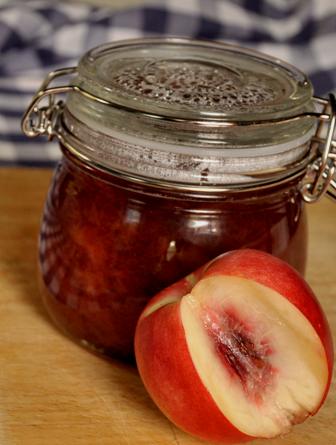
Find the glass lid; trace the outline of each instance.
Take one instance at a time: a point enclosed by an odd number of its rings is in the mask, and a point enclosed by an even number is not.
[[[78,64],[79,80],[91,93],[123,107],[163,117],[190,119],[260,120],[291,116],[309,105],[312,95],[312,87],[305,75],[295,68],[278,60],[253,51],[221,43],[170,38],[166,39],[145,39],[138,41],[125,41],[101,46],[88,52]]]

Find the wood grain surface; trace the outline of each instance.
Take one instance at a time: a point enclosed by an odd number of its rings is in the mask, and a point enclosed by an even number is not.
[[[20,169],[5,169],[0,169],[0,445],[182,445],[194,445],[203,443],[178,430],[158,411],[147,395],[135,370],[116,362],[107,361],[88,352],[69,340],[53,327],[41,304],[36,280],[37,234],[42,207],[51,174],[50,170]],[[334,339],[336,332],[336,205],[325,198],[320,203],[309,206],[310,235],[309,260],[307,279],[319,297],[333,329]],[[336,445],[335,381],[326,403],[318,414],[282,438],[266,441],[255,441],[253,445]]]

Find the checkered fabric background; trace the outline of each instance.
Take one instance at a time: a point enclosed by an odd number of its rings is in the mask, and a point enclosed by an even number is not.
[[[288,61],[307,73],[312,81],[317,95],[325,96],[336,89],[336,0],[162,0],[145,3],[140,7],[132,7],[116,10],[106,7],[94,7],[86,4],[56,1],[36,0],[8,1],[0,0],[0,165],[51,166],[60,158],[60,152],[56,142],[48,142],[43,138],[29,139],[22,134],[20,128],[21,117],[31,98],[46,74],[53,69],[76,65],[80,56],[89,49],[102,43],[119,39],[155,35],[170,35],[222,40],[253,48]]]

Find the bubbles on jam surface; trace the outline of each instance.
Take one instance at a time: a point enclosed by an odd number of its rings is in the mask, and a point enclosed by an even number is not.
[[[226,111],[230,110],[247,109],[262,105],[267,105],[275,100],[277,92],[269,86],[270,78],[259,73],[257,77],[246,71],[241,70],[239,73],[223,66],[183,61],[178,62],[168,61],[159,61],[157,62],[148,62],[143,65],[123,67],[112,74],[111,82],[126,92],[140,96],[144,99],[151,99],[169,104],[179,104],[183,106],[200,107],[206,109]]]

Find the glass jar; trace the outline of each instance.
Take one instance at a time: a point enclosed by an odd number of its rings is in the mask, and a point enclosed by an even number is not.
[[[159,291],[225,251],[247,247],[267,251],[287,261],[304,274],[307,246],[307,231],[304,201],[313,202],[326,192],[333,195],[335,160],[333,136],[335,121],[334,100],[313,99],[310,81],[295,68],[264,55],[229,45],[180,39],[161,38],[125,41],[101,46],[88,52],[76,67],[51,73],[33,100],[23,120],[23,129],[28,136],[43,134],[59,139],[63,155],[54,175],[45,207],[40,234],[40,278],[45,304],[51,316],[59,326],[79,342],[107,355],[132,360],[134,330],[139,314],[150,297]],[[71,75],[71,82],[65,86],[50,86],[55,77]],[[56,100],[56,94],[67,93],[66,102]]]

